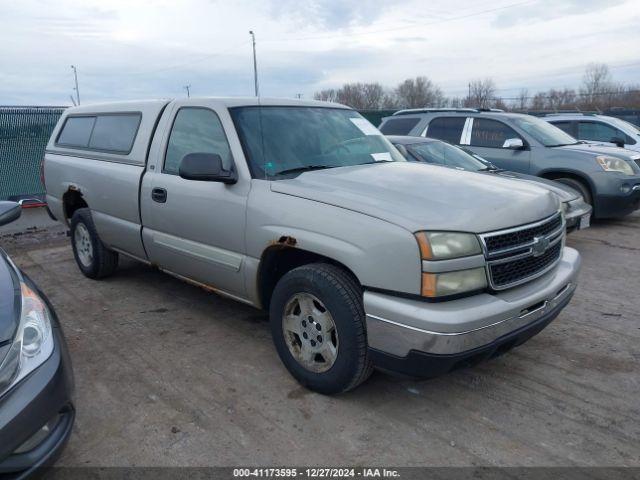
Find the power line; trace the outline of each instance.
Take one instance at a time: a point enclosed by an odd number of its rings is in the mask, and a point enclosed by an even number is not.
[[[180,68],[202,62],[209,59],[226,54],[239,47],[248,43],[244,40],[235,44],[227,49],[217,52],[205,55],[196,59],[152,70],[133,72],[119,72],[116,76],[142,76],[155,74]],[[109,72],[108,74],[102,73],[90,73],[84,73],[85,76],[100,77],[113,76],[113,72]]]

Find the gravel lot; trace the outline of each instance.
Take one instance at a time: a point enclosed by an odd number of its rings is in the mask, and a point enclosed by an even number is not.
[[[20,236],[0,230],[0,243],[48,295],[63,323],[75,368],[77,420],[72,440],[58,464],[63,466],[376,465],[521,465],[640,466],[640,321],[640,212],[621,220],[596,223],[591,229],[570,235],[568,243],[583,254],[581,284],[571,304],[546,330],[509,354],[474,368],[426,381],[409,381],[378,373],[356,391],[337,397],[323,397],[300,388],[281,365],[271,341],[266,316],[259,311],[198,289],[148,267],[124,259],[116,276],[100,282],[85,279],[76,267],[64,229],[33,218],[37,227]]]

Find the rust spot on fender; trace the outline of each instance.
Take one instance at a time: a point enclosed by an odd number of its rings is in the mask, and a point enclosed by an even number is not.
[[[294,246],[297,244],[297,240],[293,237],[289,236],[281,236],[278,241],[277,244],[283,245],[286,246]]]

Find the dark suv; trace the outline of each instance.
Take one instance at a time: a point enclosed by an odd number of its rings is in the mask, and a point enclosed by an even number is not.
[[[465,147],[501,168],[535,175],[564,183],[579,191],[587,202],[593,204],[595,218],[621,217],[632,212],[640,207],[640,154],[620,148],[588,144],[577,140],[553,125],[533,116],[492,110],[462,109],[418,109],[414,110],[403,110],[383,119],[380,129],[385,135],[406,135],[431,137]]]

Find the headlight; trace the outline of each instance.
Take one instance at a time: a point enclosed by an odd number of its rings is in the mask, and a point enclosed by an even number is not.
[[[467,233],[437,232],[419,232],[415,234],[420,250],[422,260],[442,260],[481,254],[482,252],[479,242],[476,235]]]
[[[634,172],[631,166],[625,161],[621,159],[615,157],[605,156],[597,156],[596,160],[603,170],[607,171],[616,172],[620,172],[629,175],[634,175]]]
[[[487,287],[487,281],[484,267],[443,273],[422,273],[422,296],[429,297],[439,297],[459,294],[472,291],[481,290]]]
[[[49,309],[44,302],[28,285],[21,283],[22,302],[20,320],[12,346],[0,366],[0,394],[24,378],[49,358],[53,351],[53,342]]]

